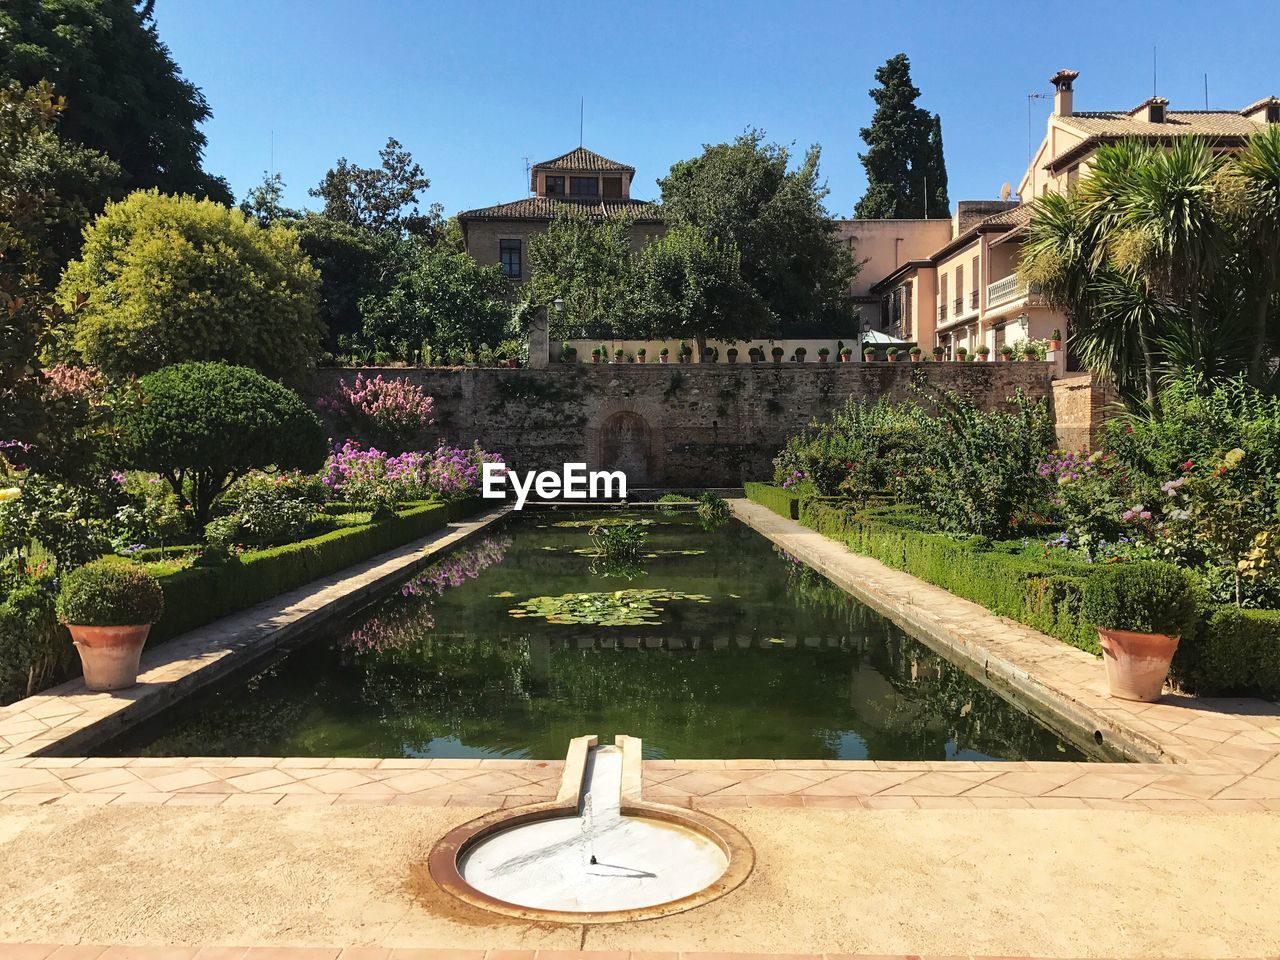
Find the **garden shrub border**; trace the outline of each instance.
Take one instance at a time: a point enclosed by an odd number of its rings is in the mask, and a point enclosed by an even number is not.
[[[870,557],[1076,647],[1100,655],[1096,631],[1080,617],[1083,586],[1096,568],[1081,562],[1033,558],[1010,552],[983,537],[958,538],[920,530],[919,516],[906,507],[876,507],[860,510],[821,500],[802,499],[775,485],[751,482],[743,485],[748,499],[846,545],[853,552]],[[1280,611],[1242,609],[1232,606],[1202,606],[1196,636],[1183,641],[1173,662],[1172,676],[1185,689],[1200,695],[1248,695],[1280,700]]]
[[[444,528],[448,523],[474,515],[486,504],[477,497],[445,503],[415,503],[400,509],[392,520],[340,528],[299,542],[244,553],[221,566],[192,568],[156,573],[165,597],[165,613],[152,629],[147,646],[152,646],[251,606],[392,550]]]

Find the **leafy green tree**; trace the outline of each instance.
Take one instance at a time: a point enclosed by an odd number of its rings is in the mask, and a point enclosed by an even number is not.
[[[529,243],[530,293],[534,302],[549,303],[561,300],[563,308],[550,313],[550,335],[554,340],[573,337],[627,336],[638,332],[634,300],[635,281],[630,222],[624,218],[594,219],[578,211],[565,210],[557,213],[546,230],[531,237]]]
[[[47,82],[25,89],[14,83],[0,89],[0,438],[33,441],[49,419],[39,400],[41,382],[39,352],[60,312],[51,295],[59,271],[101,196],[118,182],[119,168],[103,155],[63,140],[55,133],[64,105]]]
[[[763,133],[751,129],[732,142],[705,146],[702,155],[673,165],[668,175],[659,181],[664,209],[670,222],[690,224],[705,230],[713,239],[739,250],[742,276],[768,308],[784,334],[848,324],[854,317],[847,290],[858,269],[849,250],[838,239],[835,226],[822,204],[828,190],[819,180],[820,148],[811,146],[796,169],[788,170],[790,155],[786,148],[763,142]]]
[[[186,360],[220,360],[252,366],[274,377],[298,372],[318,353],[323,330],[315,317],[319,276],[300,248],[297,234],[283,227],[262,228],[239,212],[210,201],[141,191],[110,205],[86,232],[82,256],[68,266],[59,289],[59,300],[65,305],[87,297],[74,323],[74,345],[88,362],[116,375],[148,371]]]
[[[176,364],[142,376],[138,382],[139,402],[121,411],[121,431],[129,462],[136,468],[158,472],[169,483],[182,509],[190,509],[196,529],[204,529],[215,501],[234,481],[252,469],[318,470],[325,458],[327,443],[321,423],[296,393],[248,368],[209,362]]]
[[[278,223],[292,224],[302,216],[300,212],[283,205],[283,195],[285,183],[281,174],[264,172],[262,182],[249,190],[239,205],[240,212],[258,221],[261,226],[268,227]]]
[[[318,315],[328,332],[331,343],[341,336],[359,333],[364,325],[359,302],[375,291],[391,270],[394,252],[399,247],[400,238],[378,233],[365,227],[351,225],[308,210],[292,225],[304,252],[318,269],[321,277]]]
[[[945,163],[943,155],[940,117],[916,105],[920,92],[911,80],[909,58],[900,52],[876,70],[875,79],[880,86],[868,91],[877,106],[870,125],[859,132],[868,146],[867,152],[860,155],[868,181],[867,192],[855,207],[854,216],[863,219],[891,219],[948,218],[950,214]]]
[[[739,252],[731,246],[714,239],[703,229],[687,224],[678,224],[663,237],[648,244],[639,255],[636,271],[639,305],[637,312],[647,335],[659,337],[687,337],[695,339],[702,350],[708,338],[734,339],[755,337],[767,330],[771,321],[768,310],[758,296],[741,277]]]
[[[421,166],[413,161],[411,154],[394,138],[389,138],[384,148],[379,151],[380,166],[367,168],[351,163],[344,157],[326,175],[318,186],[308,191],[310,195],[324,200],[323,215],[352,227],[369,229],[378,232],[429,234],[436,232],[442,224],[441,207],[434,203],[425,214],[418,210],[418,194],[429,188],[430,182]]]
[[[0,11],[0,86],[14,80],[26,86],[48,79],[68,101],[59,136],[105,154],[121,167],[125,190],[154,188],[173,193],[187,193],[230,203],[231,195],[224,180],[208,175],[201,167],[206,138],[199,128],[212,114],[201,91],[183,77],[157,33],[152,13],[153,0],[7,0]],[[110,194],[104,193],[91,208],[95,213]]]
[[[509,291],[509,283],[496,266],[481,266],[456,243],[444,241],[432,243],[416,236],[401,241],[386,284],[360,300],[366,339],[391,354],[406,359],[428,342],[437,355],[456,354],[481,344],[496,345],[504,336],[511,312],[505,299]]]

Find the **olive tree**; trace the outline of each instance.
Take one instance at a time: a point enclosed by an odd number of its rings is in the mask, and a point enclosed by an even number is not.
[[[131,466],[159,473],[171,486],[181,507],[191,511],[194,524],[202,529],[217,498],[238,478],[256,467],[315,471],[322,465],[328,445],[320,421],[294,392],[248,368],[209,362],[172,365],[144,376],[138,380],[138,397],[121,415],[121,431]]]

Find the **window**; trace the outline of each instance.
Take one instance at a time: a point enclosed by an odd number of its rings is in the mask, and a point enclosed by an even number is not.
[[[570,196],[587,196],[594,197],[599,195],[599,180],[595,177],[570,177]]]
[[[500,244],[500,266],[503,274],[510,279],[520,279],[522,275],[522,258],[521,241],[517,239],[501,239]]]
[[[602,180],[602,196],[606,198],[622,198],[622,177],[604,177]]]
[[[545,196],[563,196],[565,192],[565,180],[564,176],[551,176],[549,175],[545,177]]]

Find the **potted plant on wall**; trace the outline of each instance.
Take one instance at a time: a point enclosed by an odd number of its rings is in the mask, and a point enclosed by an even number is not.
[[[910,348],[909,353],[912,362],[920,362],[922,358],[922,350],[918,345]]]
[[[1165,563],[1147,561],[1119,564],[1105,567],[1090,575],[1083,592],[1081,610],[1083,618],[1097,630],[1103,652],[1109,690],[1112,697],[1149,702],[1158,699],[1180,640],[1194,628],[1196,613],[1196,594],[1190,578],[1184,571]]]
[[[983,344],[978,347],[976,352],[980,361],[987,361],[991,352],[991,348],[987,344]]]
[[[663,346],[659,351],[660,364],[664,364],[668,363],[669,353],[669,347]]]
[[[643,347],[639,347],[636,353],[636,359],[638,363],[643,364],[646,362],[647,350]]]
[[[830,353],[830,349],[824,346],[819,348],[818,352],[819,362],[822,363],[827,363]]]
[[[692,355],[692,348],[686,343],[681,342],[679,349],[679,363],[689,363]]]
[[[807,352],[806,348],[801,346],[796,348],[793,359],[798,363],[804,363],[806,358]]]
[[[597,364],[601,361],[602,351],[598,346],[592,349],[591,357],[592,355],[592,362]]]
[[[888,348],[886,352],[887,360],[890,362],[898,362],[899,348],[895,346]]]
[[[783,358],[785,352],[783,348],[776,346],[771,349],[772,360],[776,364],[780,364]]]
[[[161,616],[164,606],[163,594],[157,580],[139,565],[121,558],[104,558],[73,570],[63,577],[56,607],[58,620],[67,626],[81,659],[86,688],[96,691],[116,690],[136,683],[140,655],[151,627]]]
[[[577,353],[576,348],[565,344],[562,354],[562,362],[567,363],[577,363]]]
[[[870,362],[875,360],[876,354],[876,346],[869,344],[863,345],[863,358],[864,362]]]
[[[738,352],[737,347],[729,347],[726,352],[727,362],[733,364],[737,362]]]
[[[1062,349],[1061,333],[1060,329],[1055,328],[1050,332],[1049,343],[1049,350],[1058,351]]]
[[[932,348],[932,354],[934,362],[941,362],[945,354],[945,348],[939,345],[937,345]]]
[[[1001,347],[1000,351],[1001,361],[1006,362],[1012,361],[1014,353],[1012,346],[1006,345]]]
[[[840,361],[846,363],[851,362],[853,351],[851,347],[845,346],[839,352]]]
[[[624,356],[624,352],[623,348],[619,347],[614,349],[614,363],[622,363]]]
[[[965,347],[957,347],[955,350],[955,356],[957,361],[961,362],[965,362],[969,353]]]

